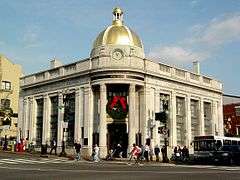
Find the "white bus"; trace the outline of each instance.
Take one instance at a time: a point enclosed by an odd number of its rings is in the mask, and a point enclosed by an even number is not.
[[[234,137],[213,136],[212,136],[198,136],[194,137],[194,158],[195,160],[204,161],[208,161],[211,157],[213,154],[213,152],[219,150],[224,145],[239,145],[240,147],[240,138]]]

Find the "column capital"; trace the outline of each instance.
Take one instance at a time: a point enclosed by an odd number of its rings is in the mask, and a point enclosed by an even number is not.
[[[29,98],[29,103],[32,104],[33,104],[34,100],[34,97],[33,96]]]
[[[24,104],[27,104],[28,98],[24,98],[23,101]]]
[[[135,92],[135,88],[136,84],[132,83],[129,85],[129,92]]]
[[[106,84],[105,83],[101,83],[100,86],[100,91],[102,92],[106,92],[107,91]]]
[[[44,100],[45,99],[49,98],[49,95],[47,93],[43,95]]]

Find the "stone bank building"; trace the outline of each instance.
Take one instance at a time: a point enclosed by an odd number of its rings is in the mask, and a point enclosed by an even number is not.
[[[199,135],[223,135],[222,90],[222,85],[219,81],[200,75],[197,64],[196,71],[192,72],[155,62],[150,59],[145,58],[144,50],[142,42],[135,32],[123,24],[123,11],[117,7],[113,11],[113,23],[100,33],[95,40],[89,57],[67,65],[62,65],[54,60],[50,69],[22,77],[21,82],[19,121],[19,138],[27,138],[38,147],[50,143],[51,139],[56,139],[59,147],[61,147],[62,141],[66,141],[66,151],[72,151],[74,142],[80,141],[83,146],[83,155],[91,155],[93,144],[98,144],[100,148],[100,154],[102,158],[107,154],[107,150],[114,148],[117,144],[121,144],[125,152],[133,143],[142,144],[148,143],[154,146],[164,144],[164,134],[158,134],[158,128],[162,126],[161,122],[155,120],[155,113],[163,111],[163,107],[167,108],[168,115],[167,126],[169,130],[168,141],[169,149],[177,145],[186,145],[190,147],[194,136]]]

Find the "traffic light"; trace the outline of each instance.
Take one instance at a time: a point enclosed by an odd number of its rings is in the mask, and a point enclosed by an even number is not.
[[[155,120],[159,121],[165,124],[167,120],[167,115],[166,111],[161,111],[163,112],[155,113]]]

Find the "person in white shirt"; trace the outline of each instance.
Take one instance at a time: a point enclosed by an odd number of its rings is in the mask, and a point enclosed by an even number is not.
[[[99,160],[99,148],[97,144],[96,143],[93,149],[93,158],[94,162],[98,162]]]

